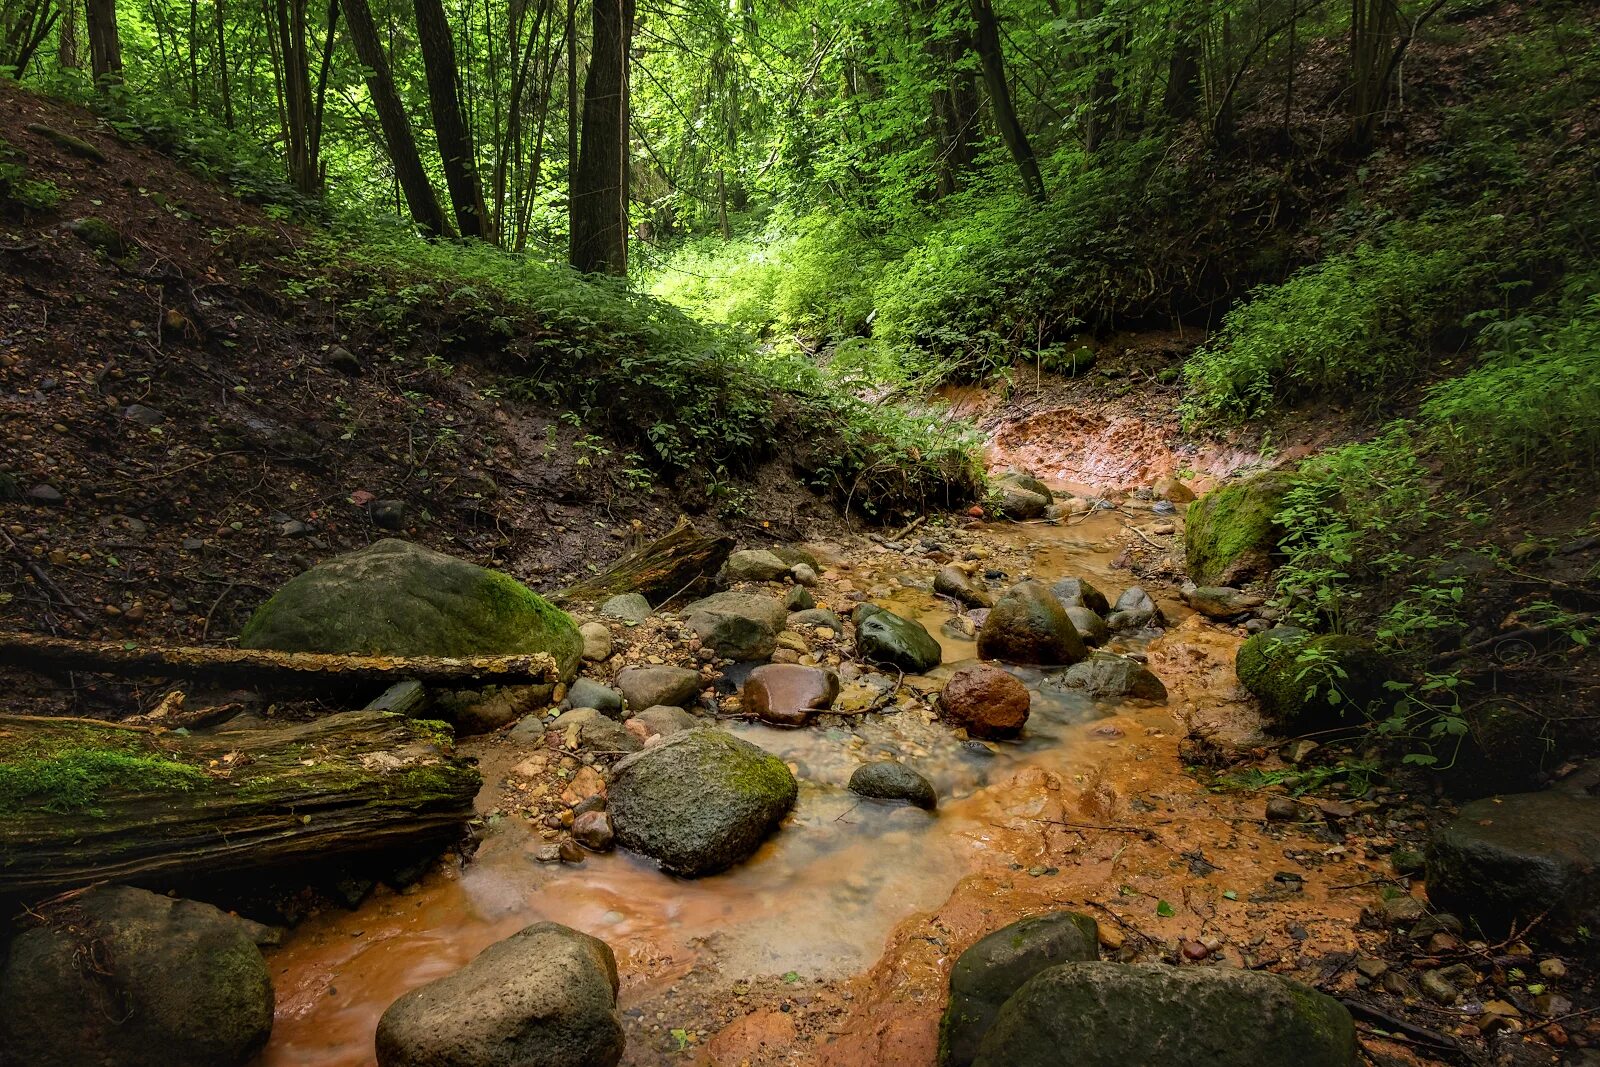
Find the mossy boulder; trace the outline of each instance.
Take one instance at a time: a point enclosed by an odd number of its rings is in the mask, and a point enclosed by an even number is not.
[[[715,873],[749,857],[792,809],[798,794],[798,785],[786,764],[776,756],[723,730],[693,729],[676,733],[617,763],[608,785],[609,808],[620,844],[657,860],[667,872],[693,877]]]
[[[368,547],[333,558],[293,578],[255,612],[240,637],[240,647],[295,652],[454,657],[545,652],[555,659],[564,678],[575,674],[584,647],[573,619],[509,576],[402,540],[384,539]]]
[[[1163,1067],[1354,1067],[1358,1062],[1355,1028],[1348,1010],[1331,997],[1276,975],[1231,968],[1077,962],[1044,969],[1029,979],[1007,1000],[982,1040],[973,1063],[978,1067],[1122,1067],[1159,1064]]]
[[[1295,627],[1281,626],[1249,638],[1237,652],[1235,668],[1240,682],[1260,701],[1267,723],[1281,729],[1310,730],[1381,713],[1394,703],[1394,695],[1387,685],[1401,676],[1395,664],[1368,641],[1345,635],[1312,635]]]
[[[1219,487],[1192,502],[1186,512],[1185,547],[1188,574],[1199,586],[1234,586],[1248,578],[1264,576],[1271,568],[1271,555],[1278,550],[1283,530],[1274,520],[1294,479],[1288,472],[1268,471]]]
[[[1066,963],[1092,961],[1098,959],[1098,926],[1094,919],[1080,913],[1064,910],[1023,919],[989,934],[962,953],[951,972],[949,1002],[940,1024],[939,1067],[968,1067],[1001,1007],[1027,980],[1046,969]]]

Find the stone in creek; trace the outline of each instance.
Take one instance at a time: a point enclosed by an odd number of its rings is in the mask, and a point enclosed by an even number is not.
[[[1138,586],[1131,586],[1119,596],[1106,620],[1108,625],[1113,631],[1163,625],[1165,620],[1159,608],[1145,590]]]
[[[1086,661],[1073,666],[1061,676],[1061,682],[1065,687],[1083,689],[1089,696],[1101,699],[1108,699],[1128,697],[1165,703],[1168,694],[1165,686],[1155,674],[1142,665],[1129,659],[1109,653],[1096,652]]]
[[[628,667],[617,674],[616,683],[628,708],[638,710],[656,706],[686,707],[696,700],[702,687],[701,675],[694,669],[669,666]]]
[[[815,714],[830,709],[840,692],[840,680],[835,672],[822,668],[789,664],[769,664],[755,668],[746,679],[742,691],[742,707],[768,724],[787,726],[805,726]]]
[[[608,627],[601,623],[590,621],[580,625],[579,632],[583,642],[583,659],[588,662],[597,663],[609,659],[613,651],[613,639]]]
[[[835,613],[825,609],[810,608],[792,612],[786,619],[785,629],[799,631],[804,627],[826,626],[836,634],[843,631],[843,620]]]
[[[977,1067],[1124,1067],[1149,1064],[1164,1067],[1354,1067],[1359,1062],[1354,1024],[1348,1010],[1330,996],[1278,976],[1235,968],[1074,962],[1044,969],[1025,982],[1005,1003],[980,1043],[973,1064]]]
[[[1015,469],[1004,472],[996,481],[1001,485],[1013,485],[1044,498],[1046,504],[1053,503],[1055,498],[1053,492],[1042,481],[1025,471]]]
[[[614,955],[606,943],[557,923],[537,923],[490,947],[458,971],[413,990],[392,1004],[377,1024],[376,1049],[378,1067],[615,1067],[624,1052],[624,1034],[616,1003],[618,977]]]
[[[937,572],[933,581],[933,589],[935,593],[953,598],[967,607],[987,608],[993,606],[993,597],[986,591],[978,587],[966,571],[956,565],[946,565]]]
[[[594,810],[577,816],[572,827],[573,838],[583,847],[596,852],[608,852],[614,847],[615,835],[611,817],[606,811]]]
[[[785,609],[791,613],[810,611],[816,607],[814,598],[809,590],[803,585],[795,585],[790,588],[786,594],[784,600]]]
[[[940,1026],[940,1067],[967,1067],[1003,1004],[1029,979],[1047,968],[1074,961],[1092,961],[1098,959],[1098,925],[1092,917],[1070,911],[1057,911],[1021,920],[987,935],[961,954],[950,975],[950,998]]]
[[[779,598],[761,594],[730,591],[716,594],[688,605],[682,612],[687,624],[707,647],[712,648],[718,656],[738,662],[762,661],[770,657],[777,646],[776,637],[786,624],[788,614]]]
[[[1007,590],[998,600],[980,628],[977,641],[979,658],[1019,664],[1044,665],[1063,665],[1077,663],[1088,655],[1087,648],[1060,602],[1045,585],[1036,581],[1024,581]]]
[[[1049,498],[1014,483],[1003,483],[996,488],[998,509],[1003,517],[1020,521],[1026,521],[1039,518],[1044,515],[1051,502]]]
[[[875,605],[863,603],[855,611],[857,653],[868,662],[880,665],[892,665],[910,674],[922,674],[938,666],[942,660],[942,650],[938,643],[919,622],[905,618]]]
[[[1186,582],[1181,588],[1181,594],[1186,604],[1201,614],[1214,619],[1230,619],[1248,612],[1260,606],[1265,601],[1262,596],[1227,587],[1202,587]]]
[[[1087,647],[1092,648],[1098,647],[1109,641],[1111,634],[1109,627],[1101,616],[1089,608],[1081,605],[1069,605],[1064,609]]]
[[[695,728],[701,723],[693,715],[678,707],[660,705],[647,708],[629,719],[624,726],[644,742],[655,736],[669,736],[682,730]]]
[[[620,719],[623,711],[623,695],[617,691],[588,678],[579,678],[569,688],[566,696],[561,705],[563,710],[582,707],[593,708],[611,718]]]
[[[559,736],[562,747],[609,753],[638,751],[642,746],[641,741],[620,723],[591,708],[576,708],[563,713],[547,727],[547,732],[552,732]]]
[[[625,593],[613,596],[601,604],[598,610],[603,616],[637,624],[642,623],[651,616],[652,610],[648,601],[641,593]]]
[[[935,810],[938,800],[937,794],[930,780],[910,767],[893,759],[862,765],[854,771],[848,785],[851,791],[861,796],[879,799],[904,801],[926,810]]]
[[[1545,914],[1544,928],[1563,933],[1583,924],[1593,929],[1600,920],[1600,798],[1551,791],[1477,800],[1463,806],[1456,819],[1434,832],[1426,853],[1426,887],[1431,902],[1496,931],[1506,929],[1514,919],[1525,922]]]
[[[585,766],[578,769],[561,794],[562,803],[572,806],[592,796],[605,797],[605,783],[598,771],[591,767]]]
[[[741,861],[753,853],[793,807],[798,793],[797,783],[783,760],[720,729],[695,729],[674,734],[615,765],[609,786],[609,804],[619,844],[657,860],[667,872],[693,877],[714,873]]]
[[[768,550],[740,550],[730,554],[724,566],[724,577],[730,582],[765,582],[776,581],[789,575],[790,565]]]
[[[1180,480],[1174,477],[1169,477],[1158,483],[1156,487],[1156,493],[1165,500],[1173,504],[1188,504],[1196,499],[1196,495],[1193,490]]]
[[[955,671],[947,682],[939,698],[945,717],[956,725],[965,728],[970,736],[980,738],[1011,738],[1020,733],[1028,717],[1031,695],[1023,683],[1002,669],[988,664],[972,664]]]
[[[267,1041],[273,1023],[274,997],[269,971],[257,944],[274,941],[273,931],[203,903],[167,897],[125,886],[101,886],[73,900],[71,924],[34,926],[16,936],[0,974],[0,1058],[19,1067],[73,1067],[112,1063],[121,1067],[236,1067],[250,1061]]]
[[[1082,606],[1103,617],[1110,611],[1110,602],[1100,590],[1088,582],[1077,578],[1068,577],[1057,580],[1050,589],[1064,607]]]

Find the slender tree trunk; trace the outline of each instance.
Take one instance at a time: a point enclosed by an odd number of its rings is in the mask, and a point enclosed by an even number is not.
[[[91,71],[97,83],[121,83],[123,68],[121,46],[116,13],[116,0],[85,0],[86,19],[90,49]]]
[[[232,131],[234,127],[234,119],[226,44],[226,27],[224,9],[224,0],[214,0],[214,16],[217,45],[217,60],[219,75],[220,91],[224,114],[225,126]]]
[[[191,111],[199,111],[199,63],[200,41],[198,0],[189,0],[189,94]]]
[[[59,66],[69,69],[78,69],[81,65],[81,58],[79,54],[78,26],[78,0],[61,0],[57,49],[57,58]]]
[[[942,198],[958,191],[963,176],[976,161],[979,101],[975,74],[961,63],[973,50],[970,35],[960,30],[940,33],[940,5],[923,0],[916,13],[924,39],[924,47],[934,66],[934,86],[931,96],[932,123],[937,139],[937,195]]]
[[[976,28],[974,46],[980,59],[985,82],[996,124],[1019,170],[1024,188],[1029,197],[1042,203],[1046,198],[1046,191],[1034,152],[1017,116],[1007,80],[998,26],[990,0],[968,0]]]
[[[626,99],[628,48],[632,17],[632,0],[593,0],[594,34],[590,64],[585,82],[581,142],[572,192],[574,225],[570,241],[570,263],[581,271],[623,274],[627,271],[627,171],[626,162],[627,112]]]
[[[276,0],[276,25],[283,68],[285,149],[289,177],[298,190],[313,196],[320,189],[318,161],[315,156],[311,127],[313,122],[312,95],[306,37],[306,0]]]
[[[1387,104],[1389,91],[1390,57],[1394,50],[1394,38],[1398,20],[1394,0],[1352,0],[1350,39],[1352,137],[1359,148],[1370,144],[1380,117]]]
[[[351,41],[366,72],[366,83],[375,108],[398,183],[414,220],[429,237],[439,237],[453,234],[420,159],[409,118],[397,92],[384,48],[378,34],[367,0],[340,0]]]
[[[464,120],[460,104],[458,71],[453,37],[441,0],[415,0],[414,5],[438,147],[459,230],[464,237],[485,238],[489,237],[489,218],[477,172],[472,136]]]
[[[569,258],[572,236],[577,230],[577,202],[574,193],[579,154],[578,72],[577,67],[578,47],[576,13],[577,0],[568,0],[565,29],[567,58],[566,77],[567,147]]]

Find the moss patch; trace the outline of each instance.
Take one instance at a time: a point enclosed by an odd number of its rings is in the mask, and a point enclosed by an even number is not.
[[[1294,627],[1279,627],[1248,639],[1236,654],[1236,673],[1244,687],[1259,699],[1267,721],[1276,727],[1306,730],[1377,714],[1394,703],[1386,683],[1399,677],[1394,664],[1367,641],[1344,635],[1310,635]]]
[[[1271,554],[1277,550],[1283,531],[1274,520],[1284,497],[1293,484],[1293,476],[1284,472],[1266,472],[1216,489],[1191,503],[1187,511],[1185,538],[1187,569],[1192,580],[1199,585],[1231,585],[1245,578],[1265,574],[1269,568]]]
[[[187,790],[203,782],[207,776],[195,766],[164,758],[113,749],[75,746],[62,748],[52,753],[23,756],[0,763],[0,818],[30,810],[41,810],[54,813],[94,812],[99,802],[111,792]]]

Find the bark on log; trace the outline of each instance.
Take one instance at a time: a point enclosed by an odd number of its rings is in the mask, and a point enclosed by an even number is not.
[[[470,818],[481,778],[472,765],[445,755],[445,742],[431,725],[377,711],[339,713],[304,725],[197,736],[0,714],[0,898],[23,897],[107,880],[162,886],[224,873],[317,861],[333,856],[448,839]]]
[[[716,573],[726,561],[734,545],[732,538],[708,538],[700,535],[686,519],[681,520],[668,534],[625,555],[593,576],[582,580],[556,594],[557,602],[593,600],[625,592],[639,592],[656,606],[699,581]]]
[[[22,633],[0,633],[0,664],[41,672],[78,671],[136,677],[197,678],[230,685],[326,690],[414,679],[429,685],[460,686],[484,684],[553,684],[559,680],[559,669],[547,653],[464,658],[363,656],[202,647],[139,647],[117,642],[83,642]]]

